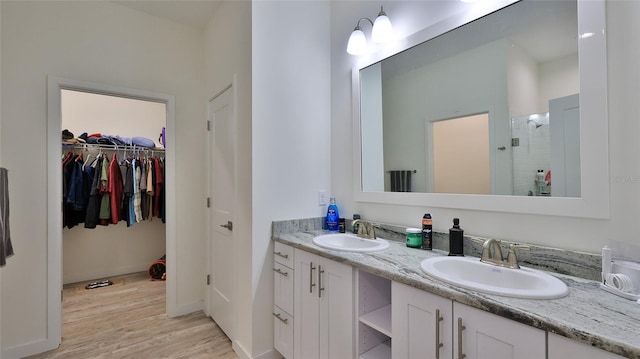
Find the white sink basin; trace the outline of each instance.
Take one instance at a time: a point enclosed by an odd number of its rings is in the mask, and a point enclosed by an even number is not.
[[[385,250],[389,247],[389,242],[381,238],[373,239],[366,239],[360,238],[353,234],[339,233],[337,234],[327,234],[318,236],[313,239],[314,244],[324,248],[343,251],[362,252],[373,252]]]
[[[465,288],[491,294],[510,297],[530,299],[554,299],[566,296],[569,292],[567,286],[557,278],[541,271],[528,268],[513,269],[480,262],[479,258],[467,257],[446,257],[427,258],[421,262],[421,269],[428,275],[448,283]]]

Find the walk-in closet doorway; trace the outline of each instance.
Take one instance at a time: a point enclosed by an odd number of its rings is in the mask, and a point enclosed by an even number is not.
[[[176,286],[175,183],[175,143],[172,135],[175,127],[175,102],[173,96],[145,91],[53,77],[48,77],[48,200],[48,275],[47,304],[48,308],[47,341],[57,346],[61,341],[62,329],[62,298],[61,293],[63,284],[85,281],[146,270],[152,261],[166,253],[166,309],[168,317],[174,316],[176,304]],[[158,217],[128,226],[127,220],[105,226],[98,225],[95,229],[85,229],[83,222],[72,228],[62,228],[67,221],[61,210],[61,200],[63,196],[63,172],[60,160],[64,152],[78,151],[95,156],[95,151],[103,151],[111,159],[115,151],[118,159],[134,155],[130,146],[125,153],[121,145],[117,150],[105,145],[103,150],[90,145],[61,145],[62,130],[67,129],[77,138],[85,131],[89,135],[97,133],[125,138],[140,137],[152,140],[159,145],[162,127],[166,127],[165,150],[139,150],[138,154],[164,157],[164,212],[165,223]],[[164,119],[133,125],[130,118],[127,130],[117,119],[102,118],[100,123],[92,123],[92,118],[82,118],[83,103],[94,110],[101,100],[127,108],[131,111],[164,112]],[[138,121],[144,122],[140,114],[134,114]],[[63,112],[69,117],[63,119]]]

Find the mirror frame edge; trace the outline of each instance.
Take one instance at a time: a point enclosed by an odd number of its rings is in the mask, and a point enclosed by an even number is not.
[[[366,192],[362,191],[362,174],[360,124],[360,90],[359,71],[363,68],[492,12],[496,11],[518,1],[502,1],[491,9],[485,9],[482,14],[472,11],[456,15],[430,26],[406,38],[404,44],[394,49],[380,52],[366,59],[356,59],[352,72],[352,102],[354,183],[354,200],[358,202],[488,211],[573,217],[606,219],[610,216],[608,134],[607,77],[606,30],[606,7],[605,0],[577,0],[579,34],[591,32],[595,35],[587,39],[579,39],[580,97],[581,139],[580,143],[581,165],[581,197],[543,197],[430,193]],[[582,140],[584,138],[599,138],[598,144]]]

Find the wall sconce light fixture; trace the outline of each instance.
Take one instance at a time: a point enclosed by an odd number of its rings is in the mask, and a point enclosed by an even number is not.
[[[361,55],[366,51],[367,45],[366,38],[360,26],[360,22],[365,20],[372,24],[372,33],[371,37],[373,42],[377,44],[386,44],[393,40],[393,31],[391,23],[387,15],[384,11],[382,5],[378,16],[374,22],[368,18],[363,18],[359,19],[356,26],[350,36],[347,47],[347,52],[352,55]]]

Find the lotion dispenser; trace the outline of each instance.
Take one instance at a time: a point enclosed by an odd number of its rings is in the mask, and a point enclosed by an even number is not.
[[[453,218],[453,227],[449,231],[449,245],[450,249],[449,256],[464,256],[463,241],[463,230],[459,227],[459,218]]]

